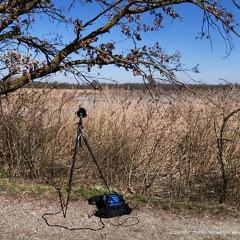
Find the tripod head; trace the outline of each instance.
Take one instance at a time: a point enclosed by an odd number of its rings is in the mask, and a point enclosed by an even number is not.
[[[80,107],[78,111],[77,110],[77,115],[79,118],[83,118],[87,116],[87,113],[85,108]]]

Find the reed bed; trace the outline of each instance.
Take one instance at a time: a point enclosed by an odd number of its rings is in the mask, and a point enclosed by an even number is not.
[[[173,199],[187,199],[193,201],[202,201],[227,202],[235,205],[239,205],[240,189],[240,134],[239,111],[233,112],[240,107],[239,89],[233,87],[226,90],[197,90],[193,93],[185,90],[166,91],[159,89],[151,94],[147,91],[134,91],[114,89],[106,89],[102,91],[46,90],[23,89],[6,97],[1,97],[0,130],[0,170],[12,177],[31,178],[36,178],[61,185],[66,184],[74,150],[78,118],[75,113],[80,106],[87,108],[88,116],[83,121],[85,135],[109,185],[114,188],[124,191],[130,188],[134,193]],[[83,144],[80,149],[74,177],[74,184],[86,186],[97,185],[103,183],[87,149]],[[233,113],[225,122],[226,117]]]

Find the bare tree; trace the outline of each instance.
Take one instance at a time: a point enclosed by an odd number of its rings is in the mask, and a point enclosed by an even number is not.
[[[91,68],[95,66],[111,65],[131,71],[136,76],[142,76],[144,81],[152,83],[157,79],[176,83],[175,72],[183,70],[178,52],[170,55],[163,50],[158,42],[153,46],[140,45],[143,36],[146,32],[157,31],[162,28],[164,17],[170,17],[176,20],[182,18],[174,9],[175,5],[189,3],[202,10],[203,16],[200,28],[200,37],[211,39],[210,29],[216,29],[231,47],[231,37],[235,35],[239,36],[239,23],[232,13],[227,10],[229,5],[239,11],[239,1],[201,0],[146,0],[114,0],[110,1],[100,0],[74,0],[70,1],[42,0],[1,0],[0,5],[0,72],[1,76],[0,85],[0,94],[5,94],[16,90],[33,80],[48,76],[61,71],[66,74],[71,73],[79,81],[91,81],[90,74]],[[132,44],[127,51],[119,48],[119,42],[114,42],[114,35],[111,36],[112,41],[106,41],[105,35],[114,34],[114,29],[118,29],[122,34],[122,40],[128,39]],[[64,40],[62,32],[50,34],[48,26],[58,27],[63,25],[70,32],[74,32],[73,38]],[[49,22],[43,35],[37,34],[37,27],[41,18]],[[88,17],[81,18],[82,14],[85,11],[89,11]],[[151,17],[152,23],[145,22],[146,16]],[[73,9],[78,10],[71,16]],[[91,9],[96,9],[93,16]]]
[[[218,131],[216,126],[216,122],[214,122],[215,133],[217,138],[218,156],[220,166],[220,170],[222,182],[220,200],[219,198],[219,203],[221,204],[225,203],[227,197],[227,193],[229,182],[230,179],[229,179],[227,171],[226,163],[229,157],[227,157],[226,150],[226,144],[228,141],[233,142],[232,140],[226,139],[225,135],[228,123],[230,119],[231,118],[235,115],[240,112],[240,108],[236,109],[237,110],[232,111],[226,116],[223,115],[222,123],[220,128],[219,133],[217,133]]]

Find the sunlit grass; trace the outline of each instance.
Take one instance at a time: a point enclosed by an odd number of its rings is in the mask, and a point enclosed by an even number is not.
[[[163,199],[154,197],[150,197],[143,195],[133,195],[128,193],[122,192],[124,193],[118,192],[115,188],[115,192],[121,193],[132,208],[142,210],[150,207],[152,211],[160,211],[158,210],[174,213],[181,212],[191,214],[210,214],[216,216],[220,216],[224,215],[228,216],[239,217],[240,215],[240,208],[235,207],[226,205],[218,205],[213,203],[207,202],[193,202],[186,200],[175,201],[168,199]],[[59,201],[58,197],[58,193],[54,187],[49,185],[35,184],[23,184],[16,181],[14,182],[8,181],[8,178],[0,178],[0,194],[4,194],[14,198],[18,198],[20,197],[26,199],[30,197],[34,199],[40,199],[48,201]],[[89,197],[102,195],[108,193],[106,188],[99,186],[90,186],[89,188],[78,186],[80,187],[73,187],[70,200],[73,201],[87,201]],[[63,193],[63,197],[66,197],[66,188],[64,188],[60,191]]]

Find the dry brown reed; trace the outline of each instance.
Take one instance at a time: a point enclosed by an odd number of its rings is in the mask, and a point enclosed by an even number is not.
[[[226,90],[197,90],[196,94],[191,93],[184,90],[163,92],[159,90],[151,95],[147,91],[109,90],[105,89],[101,92],[88,92],[68,90],[21,90],[16,93],[1,99],[0,128],[0,164],[2,170],[15,177],[41,178],[51,182],[61,179],[67,180],[68,173],[71,163],[75,141],[77,117],[75,113],[80,105],[88,110],[88,115],[84,120],[84,133],[105,176],[109,185],[120,190],[125,190],[130,187],[140,194],[145,194],[173,199],[188,199],[194,201],[218,201],[225,190],[226,201],[237,205],[240,194],[239,180],[240,172],[240,134],[239,113],[234,114],[227,123],[224,134],[223,145],[221,149],[223,158],[219,157],[220,150],[218,144],[221,137],[221,128],[225,117],[240,106],[239,89],[233,88]],[[90,185],[98,184],[102,181],[87,149],[83,144],[77,162],[74,180],[75,184]],[[227,188],[223,187],[224,181],[222,167],[224,167]]]

